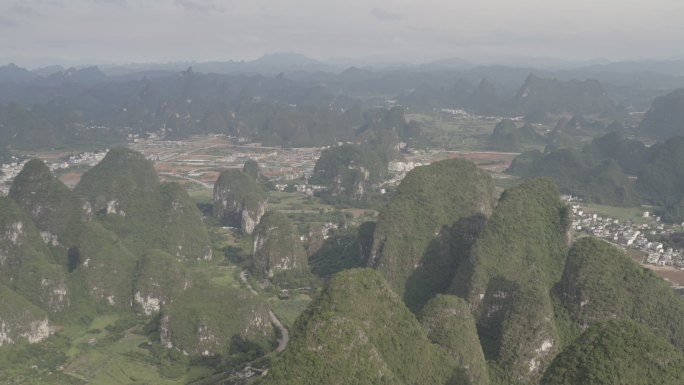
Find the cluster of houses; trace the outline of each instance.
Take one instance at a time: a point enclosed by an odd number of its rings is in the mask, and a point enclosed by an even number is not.
[[[326,186],[307,184],[295,184],[291,186],[286,183],[279,183],[275,185],[275,189],[280,192],[288,191],[292,188],[297,192],[308,195],[309,196],[313,196],[317,193],[322,191],[326,189]]]
[[[632,221],[622,222],[616,219],[603,216],[586,211],[577,198],[564,196],[564,200],[571,206],[573,214],[573,227],[575,231],[587,233],[623,247],[642,251],[646,256],[644,262],[652,265],[671,266],[684,269],[684,250],[668,247],[662,243],[654,240],[672,234],[674,231],[671,226],[667,226],[661,223],[659,217],[654,217],[647,212],[643,212],[643,217],[653,219],[644,223],[639,224]]]
[[[95,165],[103,159],[107,151],[83,152],[70,155],[57,161],[51,162],[46,162],[48,166],[53,172],[58,170],[67,169],[74,166],[81,166],[86,165],[91,167]],[[11,162],[0,165],[0,195],[4,195],[8,194],[11,183],[23,168],[28,159],[21,160],[14,157]]]
[[[48,163],[48,167],[53,171],[69,168],[73,166],[84,165],[90,166],[90,167],[94,166],[102,160],[106,154],[108,151],[83,152],[71,155],[57,162]]]
[[[156,162],[165,162],[175,169],[191,166],[193,172],[198,172],[214,170],[218,168],[241,168],[246,160],[251,159],[258,161],[261,167],[262,174],[273,180],[283,181],[309,177],[321,152],[322,148],[286,148],[264,147],[257,143],[235,144],[233,138],[222,135],[213,135],[209,136],[196,136],[183,141],[168,141],[156,136],[150,136],[146,139],[135,138],[128,144],[134,149],[145,154],[147,158]],[[179,176],[193,177],[193,175],[185,175],[186,170],[179,170]]]
[[[16,176],[22,169],[27,160],[20,160],[13,158],[11,162],[4,164],[0,165],[0,195],[4,196],[8,194],[11,183]]]

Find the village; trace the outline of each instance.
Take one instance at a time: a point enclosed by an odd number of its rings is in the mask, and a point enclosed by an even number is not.
[[[57,175],[61,171],[73,168],[88,168],[95,165],[105,157],[107,151],[98,151],[94,152],[79,152],[55,159],[53,159],[49,156],[42,157],[50,169]],[[8,194],[11,183],[23,168],[26,163],[29,159],[27,158],[21,160],[15,157],[12,161],[5,164],[0,165],[0,197]]]
[[[681,226],[663,224],[660,218],[646,211],[642,213],[643,223],[637,223],[633,220],[623,221],[593,213],[587,210],[579,199],[575,197],[565,195],[561,198],[571,206],[573,215],[573,230],[589,234],[602,239],[626,249],[633,249],[642,252],[644,256],[641,264],[677,268],[684,271],[684,251],[680,249],[675,249],[655,240],[673,234],[676,228]]]

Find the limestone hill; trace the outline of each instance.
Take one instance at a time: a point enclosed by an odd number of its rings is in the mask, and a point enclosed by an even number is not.
[[[105,227],[121,237],[131,251],[137,254],[151,248],[161,249],[183,260],[202,260],[211,258],[208,233],[202,223],[201,214],[183,188],[176,184],[160,184],[152,163],[141,154],[125,148],[111,149],[103,160],[83,175],[74,192],[84,197],[92,208],[93,212]]]
[[[221,172],[214,186],[213,209],[214,216],[218,218],[221,223],[238,227],[244,234],[251,234],[263,215],[265,214],[267,206],[267,198],[266,194],[256,180],[247,174],[239,170],[233,169],[229,169]]]
[[[403,304],[384,279],[376,271],[365,269],[352,269],[339,273],[331,279],[321,294],[298,319],[294,327],[292,340],[286,352],[275,361],[269,375],[261,384],[296,384],[300,385],[317,384],[344,384],[348,385],[387,384],[407,385],[411,384],[442,385],[461,374],[455,362],[445,350],[429,341],[426,333],[413,315]]]
[[[542,380],[542,385],[592,385],[605,384],[642,385],[651,384],[674,385],[684,383],[684,356],[681,351],[675,348],[663,339],[654,335],[645,327],[632,322],[613,320],[599,323],[589,328],[571,345],[558,355]]]
[[[285,214],[275,211],[269,211],[262,218],[254,233],[253,267],[255,275],[262,278],[272,279],[283,273],[295,273],[307,271],[306,253],[296,228],[290,221]]]
[[[534,179],[504,191],[495,210],[482,233],[472,247],[469,260],[461,265],[453,281],[452,291],[467,300],[476,315],[480,337],[485,355],[504,367],[511,378],[520,381],[529,381],[538,378],[558,348],[558,335],[553,321],[554,315],[549,291],[562,274],[566,252],[570,242],[569,234],[571,221],[566,207],[560,200],[558,190],[550,179]]]
[[[490,176],[476,167],[473,163],[462,160],[451,159],[416,168],[408,173],[399,186],[395,198],[380,212],[374,235],[374,239],[368,266],[375,268],[383,275],[398,294],[404,296],[409,307],[417,309],[433,295],[448,287],[459,260],[458,256],[446,260],[432,255],[431,242],[447,229],[460,221],[491,213],[494,201],[494,185]],[[413,285],[416,290],[407,291],[407,283],[416,272],[425,269],[430,269],[433,264],[441,265],[437,276]]]
[[[640,323],[650,328],[653,333],[665,338],[680,349],[684,349],[684,301],[670,288],[668,284],[649,270],[638,265],[621,251],[603,241],[592,238],[578,240],[569,252],[563,277],[557,288],[557,294],[575,322],[584,327],[600,321],[612,319],[627,319]]]
[[[350,144],[345,144],[323,150],[316,163],[311,181],[312,184],[329,186],[329,194],[334,198],[347,202],[358,201],[364,198],[372,183],[378,183],[387,173],[387,167],[375,152],[365,151],[359,146]]]

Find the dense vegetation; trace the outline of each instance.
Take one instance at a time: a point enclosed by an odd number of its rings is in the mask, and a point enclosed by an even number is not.
[[[267,195],[262,186],[251,176],[237,169],[222,170],[214,185],[213,210],[214,216],[223,224],[232,226],[240,229],[243,233],[251,234],[263,215],[265,214],[267,206]]]
[[[196,356],[224,356],[234,352],[249,353],[249,349],[254,349],[254,353],[262,354],[269,349],[274,336],[267,305],[263,300],[245,291],[229,287],[222,287],[199,281],[185,291],[161,311],[159,331],[162,344],[169,348],[174,347]]]
[[[446,349],[460,367],[465,368],[465,373],[471,385],[484,385],[489,384],[489,379],[487,367],[478,336],[474,318],[467,303],[461,298],[451,295],[443,295],[439,294],[428,302],[422,310],[420,320],[428,334],[428,338],[434,343]]]
[[[382,277],[376,271],[365,269],[354,269],[341,272],[333,277],[320,295],[299,318],[293,329],[293,338],[287,351],[275,361],[267,379],[260,383],[281,385],[290,384],[386,384],[445,384],[460,374],[457,365],[445,350],[431,343],[420,324]]]
[[[473,163],[457,159],[451,159],[416,168],[409,172],[398,187],[396,196],[380,213],[374,236],[373,244],[368,265],[379,270],[397,292],[404,297],[408,306],[417,311],[431,296],[446,289],[459,262],[465,255],[446,258],[440,258],[441,248],[430,245],[437,234],[443,233],[447,244],[450,225],[459,227],[459,221],[470,221],[472,217],[487,215],[491,212],[494,199],[494,185],[490,176],[476,167]],[[425,269],[438,272],[440,276],[430,277],[421,272]]]
[[[188,359],[174,359],[178,364],[169,365],[167,348],[177,346],[192,355],[236,356],[239,363],[258,356],[270,349],[274,334],[266,303],[242,289],[228,285],[211,285],[202,269],[188,270],[212,259],[210,240],[199,210],[182,187],[173,183],[160,183],[151,163],[140,154],[126,149],[112,149],[98,165],[85,173],[73,192],[60,183],[42,161],[30,160],[14,181],[8,197],[0,198],[0,320],[3,324],[2,343],[13,344],[12,348],[24,355],[23,344],[41,342],[35,350],[38,358],[42,353],[54,355],[57,364],[66,360],[65,353],[83,348],[73,342],[72,330],[85,327],[95,318],[107,314],[121,316],[121,325],[108,325],[106,345],[126,336],[126,331],[147,322],[149,330],[157,330],[157,337],[147,344],[157,350],[147,358],[162,372],[182,376],[187,368]],[[68,331],[63,335],[49,336],[52,322],[64,323]],[[71,376],[61,377],[53,381],[69,384]],[[101,336],[102,330],[95,328],[87,332]]]
[[[560,81],[556,79],[546,79],[531,74],[520,89],[513,100],[514,109],[519,113],[525,114],[534,111],[543,111],[553,113],[565,112],[590,114],[603,113],[616,108],[615,104],[607,95],[601,83],[595,80],[575,81]]]
[[[334,231],[325,239],[321,242],[321,247],[316,250],[309,256],[308,263],[311,269],[312,273],[322,277],[328,277],[343,270],[363,266],[364,262],[363,247],[370,248],[363,244],[364,240],[364,236],[363,232],[369,225],[364,224],[358,228],[339,229]],[[371,228],[369,238],[372,245],[372,230]],[[374,223],[369,224],[374,228]]]
[[[546,384],[678,384],[684,382],[684,301],[651,272],[641,268],[619,250],[592,238],[570,242],[568,209],[558,200],[559,190],[596,202],[614,205],[653,204],[666,221],[684,219],[684,139],[676,137],[649,147],[625,136],[636,122],[617,101],[641,108],[653,96],[682,82],[680,78],[663,76],[658,84],[639,89],[633,75],[607,75],[599,71],[546,71],[517,68],[438,63],[389,71],[353,68],[341,73],[271,72],[267,75],[219,74],[228,67],[248,72],[269,63],[198,63],[215,74],[158,70],[112,77],[95,68],[67,69],[46,77],[14,66],[0,67],[0,162],[25,150],[70,146],[103,147],[153,133],[172,140],[200,133],[223,133],[236,142],[259,142],[267,146],[329,146],[318,160],[311,183],[328,185],[334,203],[361,205],[371,187],[387,175],[387,163],[424,146],[423,127],[410,118],[433,123],[458,142],[462,121],[482,123],[478,148],[515,152],[548,144],[546,151],[527,151],[516,159],[508,172],[530,180],[504,191],[496,205],[493,178],[467,161],[447,160],[410,171],[376,221],[346,228],[350,218],[316,206],[312,213],[266,212],[268,182],[255,161],[247,161],[242,170],[223,170],[216,185],[213,212],[218,220],[202,217],[195,204],[210,205],[177,184],[160,182],[152,165],[142,154],[116,147],[70,191],[41,160],[29,160],[0,206],[0,382],[73,384],[108,383],[190,383],[217,370],[220,378],[247,365],[268,367],[270,375],[255,382],[270,384]],[[636,132],[661,140],[682,132],[682,90],[657,98]],[[262,357],[280,336],[270,309],[291,326],[292,339],[284,352]],[[134,363],[123,378],[103,370],[99,381],[78,369],[79,364],[95,372],[107,365],[124,374],[119,359]],[[494,119],[465,115],[459,108],[478,114],[506,117],[525,115],[525,126],[504,118],[491,132]],[[340,227],[329,232],[308,220],[313,217],[339,223]],[[328,282],[319,293],[310,271]],[[613,131],[577,149],[591,134]],[[137,372],[146,366],[155,372],[151,379]],[[308,231],[307,251],[299,237]],[[313,294],[317,297],[294,322]],[[243,231],[205,225],[232,225]]]
[[[284,273],[294,273],[307,271],[306,253],[296,228],[285,214],[275,211],[268,211],[261,219],[254,232],[254,242],[253,271],[256,276],[262,278],[275,279]]]
[[[529,123],[519,127],[512,120],[503,120],[495,126],[493,131],[489,138],[489,148],[500,151],[514,152],[519,151],[526,144],[542,144],[547,140],[533,128]]]
[[[567,207],[560,201],[558,190],[550,179],[534,179],[505,191],[483,231],[472,247],[469,259],[458,268],[451,291],[466,299],[474,311],[485,356],[505,368],[509,379],[528,382],[538,378],[557,350],[559,337],[554,321],[554,315],[549,290],[560,278],[568,245],[571,220]]]
[[[349,144],[329,148],[322,151],[321,155],[316,162],[310,184],[327,186],[329,197],[346,202],[359,201],[367,197],[367,193],[371,188],[372,184],[382,181],[387,174],[387,164],[382,161],[376,152],[367,150],[357,145]]]
[[[567,147],[542,154],[535,152],[526,153],[516,158],[510,168],[509,172],[526,178],[539,177],[550,177],[556,182],[561,191],[580,197],[590,202],[614,205],[629,205],[634,203],[632,183],[613,159],[592,162],[579,151]]]
[[[142,154],[123,148],[116,148],[109,151],[103,160],[84,174],[74,190],[76,194],[83,196],[89,204],[85,212],[90,211],[100,219],[105,227],[112,231],[126,242],[126,246],[135,251],[153,248],[163,250],[181,259],[194,260],[211,259],[209,239],[199,211],[182,187],[172,183],[161,184],[151,162],[145,159]]]
[[[592,385],[607,384],[640,385],[655,384],[670,385],[681,384],[684,380],[684,355],[665,340],[652,334],[648,329],[633,322],[612,320],[598,323],[586,330],[577,340],[558,355],[540,383],[547,385]]]
[[[678,89],[668,94],[654,99],[652,105],[643,118],[638,128],[639,132],[645,135],[663,140],[669,138],[674,135],[684,135],[684,89]]]
[[[676,136],[647,148],[643,143],[625,137],[621,132],[617,131],[595,139],[580,151],[572,148],[549,149],[544,153],[534,150],[526,152],[515,158],[508,170],[511,174],[527,178],[543,176],[553,178],[562,192],[578,196],[589,202],[620,206],[626,206],[638,204],[650,204],[658,207],[657,212],[667,222],[681,222],[684,217],[684,188],[682,171],[684,167],[684,138]],[[631,181],[631,176],[636,176],[636,181]]]
[[[31,213],[35,224],[51,238],[48,244],[53,247],[74,242],[74,238],[88,217],[88,213],[82,208],[86,204],[85,200],[81,200],[56,178],[42,160],[33,159],[26,163],[24,167],[14,180],[8,195],[21,206],[26,213]]]
[[[610,319],[630,319],[649,327],[654,334],[664,337],[680,349],[684,349],[684,303],[668,284],[650,270],[640,267],[626,255],[603,241],[592,238],[577,240],[568,255],[563,277],[556,290],[563,304],[577,324],[586,326],[601,320]]]

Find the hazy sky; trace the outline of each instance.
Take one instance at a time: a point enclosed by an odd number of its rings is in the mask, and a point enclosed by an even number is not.
[[[0,60],[31,66],[47,64],[53,60],[96,63],[231,60],[252,59],[269,52],[296,52],[320,59],[382,55],[416,61],[455,57],[470,59],[516,55],[554,57],[572,60],[582,60],[600,57],[613,60],[655,58],[684,58],[684,0],[341,0],[0,0]]]

